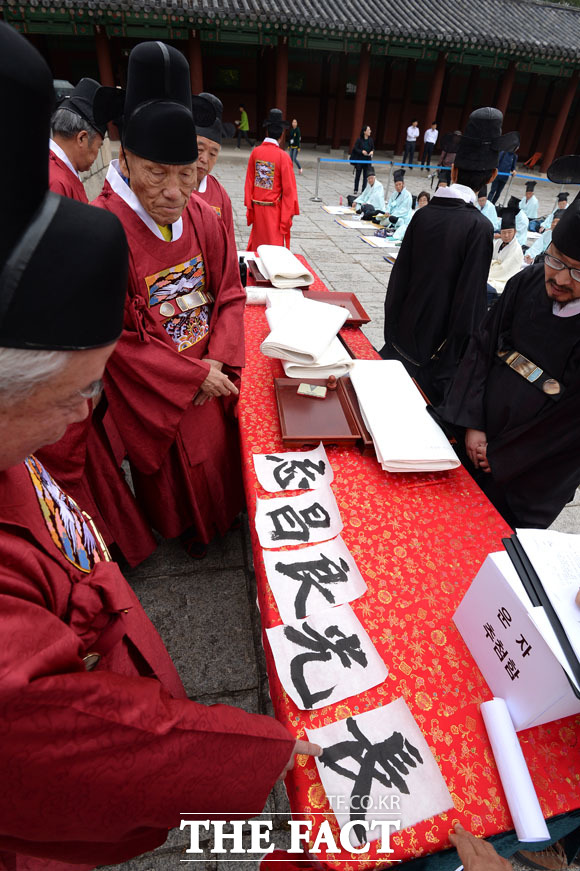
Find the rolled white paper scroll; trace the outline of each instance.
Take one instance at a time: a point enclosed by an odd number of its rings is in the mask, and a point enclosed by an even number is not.
[[[480,707],[517,835],[521,842],[536,842],[549,840],[550,836],[518,738],[505,701],[499,697],[489,701],[483,702]]]

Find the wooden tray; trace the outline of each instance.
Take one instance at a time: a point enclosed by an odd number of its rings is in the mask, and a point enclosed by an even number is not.
[[[360,327],[361,325],[369,323],[371,319],[366,312],[354,293],[348,292],[330,292],[307,290],[303,290],[303,295],[305,298],[340,306],[349,310],[349,316],[345,322],[344,326]]]
[[[266,277],[263,274],[259,269],[257,264],[254,259],[250,259],[246,261],[250,273],[256,285],[263,286],[272,287],[270,280]]]
[[[341,380],[344,386],[345,391],[358,427],[361,434],[361,439],[359,445],[362,456],[375,456],[376,452],[372,436],[369,431],[364,421],[356,393],[356,391],[349,376],[344,376]]]
[[[326,386],[327,379],[306,379],[274,378],[274,385],[284,446],[301,447],[321,443],[340,446],[353,445],[361,439],[361,432],[343,383],[343,379],[338,379],[336,391],[328,391],[324,400],[298,395],[297,390],[300,383],[305,383]]]

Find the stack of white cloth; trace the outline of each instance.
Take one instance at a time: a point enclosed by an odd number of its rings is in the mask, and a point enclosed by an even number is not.
[[[458,467],[460,463],[442,430],[427,412],[424,400],[400,361],[368,361],[356,360],[350,374],[365,422],[372,436],[378,460],[384,470],[391,472],[443,471]]]
[[[348,317],[348,312],[345,308],[307,299],[295,291],[269,293],[266,315],[271,332],[261,345],[261,353],[281,360],[286,376],[294,378],[326,378],[332,375],[339,377],[345,374],[354,363],[337,337],[338,332]]]
[[[260,245],[257,250],[259,257],[259,269],[270,281],[273,286],[279,288],[292,288],[298,286],[309,286],[315,281],[312,274],[298,259],[290,250],[282,246],[266,245]]]

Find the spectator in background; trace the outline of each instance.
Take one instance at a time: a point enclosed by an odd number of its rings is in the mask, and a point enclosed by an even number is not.
[[[494,204],[497,202],[506,183],[509,175],[515,175],[516,171],[517,156],[517,152],[502,151],[499,156],[498,169],[498,174],[491,186],[489,200]]]
[[[254,143],[251,143],[249,137],[249,121],[247,113],[244,106],[240,104],[239,108],[240,114],[240,119],[235,122],[237,128],[237,135],[238,143],[237,148],[241,148],[241,140],[243,136],[250,146],[253,147]]]
[[[406,136],[406,142],[402,161],[403,165],[409,163],[412,167],[416,141],[420,134],[420,131],[418,126],[418,122],[415,118],[407,129]]]
[[[353,164],[355,173],[354,194],[357,196],[360,177],[362,172],[363,176],[362,191],[365,189],[367,182],[369,165],[371,164],[374,151],[374,142],[371,136],[371,128],[367,125],[361,130],[361,134],[355,143],[350,156],[350,160]]]
[[[296,119],[292,119],[289,140],[289,150],[292,161],[298,168],[300,174],[302,174],[302,169],[298,159],[298,153],[301,147],[301,132]]]
[[[421,159],[422,169],[424,169],[430,166],[431,157],[438,138],[437,124],[433,122],[430,128],[425,131],[423,151]]]

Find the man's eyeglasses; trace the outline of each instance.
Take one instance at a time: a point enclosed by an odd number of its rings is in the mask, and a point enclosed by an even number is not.
[[[576,282],[580,283],[580,269],[576,268],[572,268],[554,256],[546,253],[545,256],[545,263],[551,268],[558,271],[565,269],[569,271],[571,278]]]

